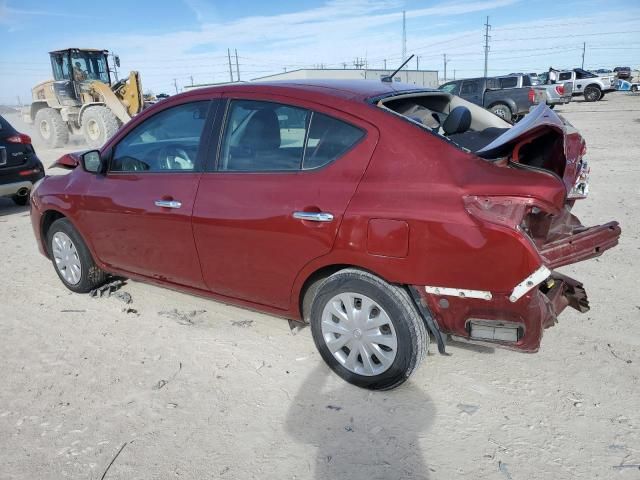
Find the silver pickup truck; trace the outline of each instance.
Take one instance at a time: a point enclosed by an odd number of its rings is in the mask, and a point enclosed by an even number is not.
[[[547,82],[547,77],[542,74],[534,78],[529,74],[521,74],[517,73],[499,77],[502,83],[511,85],[514,87],[531,86],[534,90],[539,91],[544,93],[546,104],[552,109],[557,105],[562,105],[571,102],[572,96],[572,82],[560,82],[553,84]]]
[[[562,83],[566,86],[568,82],[572,85],[572,96],[578,96],[583,95],[586,102],[593,102],[602,99],[606,93],[615,91],[615,75],[597,75],[580,68],[576,68],[572,70],[560,71],[555,72],[557,77],[556,84]]]

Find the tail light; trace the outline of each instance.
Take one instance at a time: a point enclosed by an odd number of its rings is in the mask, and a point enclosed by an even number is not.
[[[564,95],[565,92],[564,85],[556,85],[555,88],[556,91],[560,96]]]
[[[511,196],[466,196],[464,199],[464,204],[467,211],[472,215],[482,220],[515,229],[521,224],[528,211],[534,208],[536,202],[531,198]]]
[[[535,101],[535,93],[533,89],[529,89],[528,94],[528,96],[529,102],[534,103]]]
[[[25,134],[20,133],[8,137],[4,140],[10,143],[21,144],[31,144],[32,142],[30,136],[29,136]]]

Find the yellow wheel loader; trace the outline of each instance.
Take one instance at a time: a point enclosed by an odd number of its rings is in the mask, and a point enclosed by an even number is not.
[[[70,133],[82,134],[90,147],[96,148],[102,146],[120,127],[143,109],[144,105],[139,73],[133,70],[127,78],[112,83],[108,60],[109,52],[105,50],[71,48],[50,52],[53,79],[38,84],[32,90],[32,103],[23,110],[23,119],[29,123],[35,123],[36,130],[46,145],[53,148],[62,146],[68,142]],[[116,65],[119,66],[119,57],[114,57]]]

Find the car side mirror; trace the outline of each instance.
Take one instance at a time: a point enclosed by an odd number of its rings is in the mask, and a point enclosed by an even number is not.
[[[82,161],[83,167],[87,172],[94,173],[103,173],[104,169],[104,163],[102,159],[98,150],[93,150],[87,152],[82,155]]]

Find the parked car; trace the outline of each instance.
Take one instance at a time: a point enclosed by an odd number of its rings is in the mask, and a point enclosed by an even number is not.
[[[505,88],[520,88],[530,86],[536,91],[540,93],[540,98],[544,98],[545,103],[552,109],[557,105],[562,105],[571,102],[572,98],[572,86],[571,82],[556,83],[552,84],[548,83],[548,74],[542,78],[545,81],[541,83],[541,78],[537,74],[534,81],[531,77],[531,74],[511,74],[507,76],[498,77],[503,84],[512,85]]]
[[[476,78],[452,81],[441,85],[439,89],[448,93],[456,95],[477,105],[483,106],[490,111],[508,122],[515,121],[529,112],[531,107],[536,104],[536,94],[529,80],[529,86],[523,87],[517,87],[517,76]]]
[[[615,67],[613,71],[617,76],[620,79],[629,79],[631,76],[631,68],[629,67]]]
[[[585,101],[590,102],[597,101],[603,98],[606,93],[615,91],[615,76],[609,75],[599,76],[579,68],[568,71],[556,71],[557,79],[556,83],[571,83],[572,87],[572,96],[578,96],[583,95]]]
[[[629,91],[635,93],[639,91],[640,89],[640,83],[636,82],[634,83],[624,80],[618,79],[616,82],[616,90],[621,91]]]
[[[606,69],[602,68],[604,69],[598,69],[592,72],[598,75],[607,75],[615,73],[610,69]]]
[[[323,359],[340,376],[353,384],[373,389],[390,389],[405,381],[423,359],[432,333],[442,354],[446,335],[527,352],[538,350],[544,328],[551,327],[567,305],[584,312],[589,306],[583,284],[554,270],[559,267],[598,256],[616,244],[621,231],[616,221],[587,229],[570,212],[575,201],[586,196],[588,185],[584,140],[574,128],[541,103],[515,127],[478,106],[445,92],[401,84],[365,81],[308,81],[231,85],[194,90],[157,103],[126,124],[99,150],[62,156],[56,163],[71,173],[46,177],[33,192],[31,220],[40,251],[48,257],[64,286],[81,294],[100,286],[111,273],[211,297],[311,325],[313,339]]]
[[[17,131],[4,117],[0,116],[0,197],[11,197],[17,205],[27,205],[29,198],[29,194],[34,184],[44,176],[44,169],[34,150],[29,136]]]

